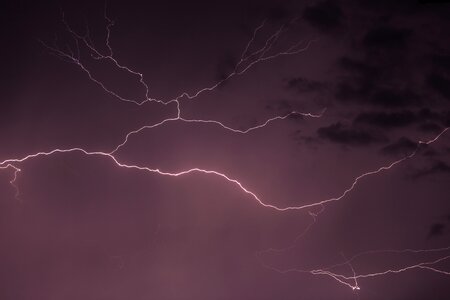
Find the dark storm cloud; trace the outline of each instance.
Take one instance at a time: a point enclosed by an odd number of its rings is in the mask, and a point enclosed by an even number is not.
[[[351,32],[357,33],[349,35],[349,46],[352,50],[351,54],[346,54],[337,60],[337,76],[333,90],[335,100],[350,107],[355,105],[366,106],[373,106],[384,110],[392,110],[418,108],[425,104],[429,107],[441,105],[434,102],[437,96],[450,100],[450,56],[443,50],[448,48],[445,39],[437,38],[433,40],[433,31],[440,37],[440,29],[443,25],[439,23],[438,9],[430,7],[423,9],[416,3],[389,1],[358,1],[354,3],[353,13],[348,15],[348,22],[352,22],[354,15],[367,21],[359,28],[355,28]],[[424,117],[419,115],[405,114],[394,115],[390,116],[390,111],[385,114],[360,116],[357,123],[368,124],[382,128],[390,128],[407,126],[419,121]],[[428,118],[428,123],[415,128],[425,131],[436,131],[439,127],[439,123],[450,124],[450,118],[446,118],[441,115],[436,119]],[[429,14],[435,14],[435,18],[423,19],[425,23],[416,23],[400,22],[400,18],[413,16],[420,16],[417,20]],[[415,45],[432,45],[432,49]],[[346,6],[346,11],[350,8]]]
[[[406,14],[414,12],[418,10],[422,9],[418,2],[420,1],[400,0],[395,1],[387,0],[359,0],[355,2],[362,8],[366,9],[372,12],[377,12],[378,14],[382,13],[387,14]]]
[[[422,178],[420,177],[428,176],[436,174],[445,174],[450,175],[450,166],[446,163],[442,161],[436,161],[431,167],[420,170],[415,173],[412,177],[415,179]]]
[[[371,103],[386,107],[392,107],[413,106],[418,105],[422,103],[420,96],[416,92],[411,89],[405,89],[383,88],[374,92],[371,98]]]
[[[438,112],[431,110],[427,108],[422,108],[417,114],[418,119],[424,123],[420,126],[420,130],[427,131],[439,131],[442,127],[439,125],[448,126],[450,125],[450,111],[443,110],[443,111]]]
[[[299,144],[304,145],[308,145],[308,146],[313,148],[316,149],[317,147],[318,142],[319,142],[317,138],[313,136],[303,135],[304,134],[300,131],[296,131],[295,133],[291,135],[295,141]]]
[[[367,131],[344,126],[342,123],[338,122],[325,127],[322,127],[317,130],[318,135],[320,138],[328,140],[335,143],[347,145],[352,146],[364,146],[380,142],[385,140],[385,138],[376,135]]]
[[[430,157],[430,158],[439,156],[440,154],[439,152],[432,148],[430,148],[426,149],[426,150],[422,152],[422,156],[426,157]]]
[[[381,88],[374,91],[369,98],[370,103],[381,106],[388,107],[399,107],[417,104],[419,103],[419,96],[412,91],[405,89],[401,89],[397,90],[393,88]]]
[[[369,79],[375,79],[380,76],[381,72],[380,68],[375,67],[367,62],[345,56],[340,59],[338,63],[341,68],[345,71],[352,73],[359,77]]]
[[[435,91],[446,99],[450,101],[450,81],[447,77],[435,72],[434,72],[427,76],[426,83]]]
[[[415,55],[412,49],[413,30],[407,28],[390,25],[386,19],[385,24],[381,26],[374,22],[362,31],[357,37],[351,38],[351,44],[354,52],[352,56],[344,55],[337,61],[338,73],[337,83],[334,90],[335,98],[340,102],[349,104],[369,105],[389,109],[416,106],[422,104],[421,93],[413,79],[413,71],[416,66],[410,62],[411,57]]]
[[[280,100],[274,101],[271,103],[266,105],[265,108],[269,110],[284,113],[288,113],[292,111],[294,111],[293,110],[292,106],[288,100],[282,99]]]
[[[450,126],[450,111],[445,111],[447,112],[442,113],[441,117],[441,121],[443,125],[447,127],[448,126]]]
[[[322,82],[301,77],[298,77],[287,80],[286,85],[287,89],[294,90],[300,93],[304,93],[321,91],[325,88],[326,84]]]
[[[368,112],[362,113],[357,116],[354,121],[357,124],[365,124],[386,129],[390,129],[400,127],[404,127],[412,124],[417,121],[416,115],[410,111],[406,110],[404,111],[391,113],[385,112]]]
[[[226,52],[221,58],[218,63],[217,65],[216,78],[218,80],[224,80],[229,74],[233,72],[236,66],[237,62],[237,60],[234,54],[230,52]]]
[[[411,153],[415,150],[417,149],[417,143],[416,143],[409,139],[405,137],[401,137],[396,141],[386,146],[381,149],[381,153],[388,155],[401,156],[405,156]]]
[[[278,3],[276,4],[268,7],[267,12],[267,16],[270,20],[275,21],[284,20],[289,17],[291,16],[291,12],[287,5],[282,3]]]
[[[417,112],[417,118],[424,123],[421,127],[424,131],[436,131],[442,127],[439,125],[446,126],[450,126],[450,111],[443,109],[442,108],[446,106],[441,106],[441,111],[437,112],[436,110],[431,110],[427,108],[424,108]]]
[[[306,8],[303,12],[303,18],[307,21],[314,27],[323,32],[331,32],[335,30],[342,25],[342,21],[343,15],[342,11],[335,1],[323,1],[310,6]]]
[[[418,113],[418,117],[423,120],[429,120],[434,121],[442,119],[442,115],[433,111],[428,108],[422,108]]]
[[[444,223],[438,222],[439,223],[434,223],[431,227],[429,231],[428,238],[430,238],[443,235],[445,228],[446,227]]]
[[[351,58],[347,56],[345,56],[338,60],[338,67],[343,73],[340,80],[335,89],[335,98],[341,102],[356,103],[363,105],[367,104],[381,107],[392,108],[415,105],[420,103],[420,98],[415,91],[406,87],[396,88],[390,83],[399,79],[403,74],[396,74],[393,69],[396,62],[392,62],[385,65],[378,61],[372,61],[371,59],[361,60]]]
[[[367,91],[348,82],[341,82],[336,86],[335,97],[340,101],[346,103],[350,103],[355,102],[362,97],[366,98],[367,94]]]
[[[419,126],[419,130],[426,132],[434,132],[436,133],[442,130],[442,127],[435,123],[431,122],[427,122],[425,123],[424,123]]]
[[[420,97],[412,91],[403,89],[397,90],[395,88],[385,87],[378,87],[372,82],[365,81],[366,78],[357,79],[357,77],[355,81],[352,80],[344,81],[338,84],[335,91],[335,97],[342,102],[355,103],[362,105],[370,105],[387,108],[396,108],[420,104]]]
[[[404,50],[407,46],[407,41],[411,34],[410,30],[403,29],[399,29],[392,27],[384,26],[382,27],[377,27],[369,30],[364,37],[362,41],[362,45],[368,50],[370,51],[387,50],[391,51],[396,50]]]
[[[382,73],[382,69],[375,67],[367,62],[345,56],[338,60],[338,66],[345,75],[344,79],[337,85],[336,95],[339,100],[346,101],[352,101],[356,100],[360,102],[360,98],[368,98],[371,92],[374,87],[376,82],[378,82]]]
[[[264,18],[274,23],[284,22],[298,12],[295,6],[291,1],[279,1],[275,2],[265,1],[243,1],[239,5],[247,18],[253,19],[257,19]],[[252,25],[248,30],[252,33],[254,29]]]
[[[439,69],[447,73],[448,74],[450,74],[450,55],[434,54],[435,55],[431,55],[430,60],[434,68]]]

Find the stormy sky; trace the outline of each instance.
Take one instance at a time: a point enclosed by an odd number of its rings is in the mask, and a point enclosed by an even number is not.
[[[0,300],[74,299],[443,299],[450,296],[450,129],[450,4],[421,1],[159,1],[109,1],[98,1],[3,1],[0,7],[1,59],[0,92]]]

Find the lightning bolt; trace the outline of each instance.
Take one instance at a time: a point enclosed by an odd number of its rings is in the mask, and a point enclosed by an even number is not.
[[[327,268],[310,270],[304,270],[295,268],[283,269],[268,265],[263,259],[264,255],[272,253],[281,253],[295,248],[298,241],[310,231],[311,227],[317,222],[317,217],[324,209],[324,205],[333,201],[339,201],[354,189],[359,181],[365,177],[375,175],[381,172],[386,171],[403,162],[414,157],[422,147],[437,142],[450,128],[446,127],[439,134],[428,140],[419,140],[414,151],[407,155],[375,170],[364,173],[355,178],[352,184],[338,196],[307,205],[278,208],[278,210],[297,210],[320,206],[321,209],[317,212],[308,212],[313,219],[306,227],[294,240],[290,246],[282,248],[271,248],[257,252],[256,256],[262,266],[266,268],[281,274],[296,273],[305,273],[313,275],[325,275],[330,277],[339,283],[350,288],[354,291],[361,290],[357,280],[391,274],[396,274],[417,269],[427,270],[445,275],[450,275],[449,271],[442,270],[433,266],[450,258],[450,255],[446,255],[435,260],[422,262],[395,269],[389,269],[378,272],[357,275],[351,263],[357,258],[367,255],[381,253],[393,253],[397,254],[412,253],[432,253],[450,251],[450,247],[428,249],[380,250],[371,250],[359,253],[344,262]],[[344,265],[348,265],[354,275],[350,276],[334,273],[330,270]]]
[[[121,101],[132,103],[140,106],[148,102],[156,102],[164,104],[176,103],[179,113],[179,101],[184,98],[191,100],[197,98],[203,93],[213,91],[224,83],[237,76],[242,75],[257,64],[283,56],[299,54],[309,49],[310,45],[319,39],[312,39],[305,41],[298,41],[283,51],[269,54],[270,51],[280,37],[286,30],[287,26],[296,22],[297,18],[292,19],[286,24],[281,25],[277,31],[267,38],[265,44],[260,48],[248,54],[249,50],[253,45],[258,33],[265,25],[268,21],[264,20],[254,31],[252,37],[247,44],[241,56],[239,61],[235,66],[233,71],[224,78],[209,86],[199,89],[193,93],[183,92],[177,96],[171,99],[159,99],[150,97],[149,85],[145,82],[143,73],[134,70],[120,63],[115,57],[110,42],[111,29],[114,23],[105,12],[104,16],[108,23],[106,27],[106,45],[108,50],[108,54],[102,54],[93,44],[90,35],[88,27],[85,34],[82,35],[73,30],[65,19],[64,13],[62,11],[62,21],[67,31],[71,36],[74,41],[76,48],[76,52],[68,45],[63,50],[56,43],[52,46],[39,39],[38,41],[53,54],[62,59],[77,65],[82,71],[86,73],[90,80],[99,86],[107,93]],[[145,91],[145,98],[141,100],[127,98],[122,96],[110,89],[103,83],[94,77],[91,72],[82,61],[80,55],[80,44],[84,45],[90,52],[91,57],[96,60],[103,60],[108,61],[120,69],[138,77],[140,83]]]
[[[120,63],[115,56],[110,43],[111,30],[115,22],[107,16],[105,8],[104,18],[107,22],[105,43],[107,50],[105,54],[95,47],[91,39],[88,25],[83,36],[71,28],[62,12],[62,21],[66,30],[73,39],[75,46],[75,50],[68,45],[64,48],[59,47],[56,42],[52,45],[39,41],[43,46],[56,56],[75,65],[86,74],[88,78],[105,92],[118,100],[140,106],[150,102],[155,102],[165,105],[174,104],[176,108],[174,115],[157,123],[143,126],[127,133],[121,142],[109,151],[92,151],[79,147],[63,149],[57,148],[50,151],[41,151],[18,158],[10,158],[0,161],[0,170],[13,170],[13,177],[9,182],[15,191],[15,196],[19,201],[20,191],[17,183],[22,164],[29,160],[52,156],[56,154],[80,153],[86,156],[98,157],[110,160],[116,167],[151,173],[159,176],[177,177],[199,173],[219,177],[228,183],[233,185],[250,198],[257,202],[261,207],[280,212],[307,210],[312,220],[296,238],[291,246],[279,249],[273,248],[259,252],[258,257],[264,267],[282,274],[291,273],[305,273],[316,276],[327,276],[355,291],[360,289],[359,280],[390,274],[396,274],[417,269],[426,270],[445,275],[450,275],[449,271],[442,270],[436,265],[450,258],[447,254],[437,259],[424,261],[406,266],[402,268],[393,268],[371,273],[357,273],[352,263],[356,258],[377,253],[394,253],[398,254],[413,253],[438,253],[449,251],[450,247],[437,249],[415,250],[411,249],[401,250],[372,250],[358,254],[347,260],[343,254],[344,262],[330,267],[310,270],[304,270],[295,268],[281,269],[268,265],[261,259],[261,255],[270,252],[281,252],[294,248],[296,243],[304,236],[317,221],[318,216],[325,208],[327,204],[342,200],[357,187],[358,183],[365,178],[376,175],[389,170],[415,156],[422,147],[437,142],[450,128],[445,128],[430,140],[419,140],[414,151],[404,157],[363,173],[353,179],[348,187],[339,194],[333,197],[305,204],[290,206],[280,206],[268,202],[246,187],[244,183],[233,177],[219,171],[195,168],[173,172],[162,170],[143,165],[123,163],[116,157],[116,153],[127,144],[131,136],[141,133],[145,130],[158,128],[172,122],[193,123],[216,126],[224,130],[237,134],[249,134],[256,130],[262,129],[274,122],[284,120],[293,116],[319,118],[324,114],[326,109],[316,114],[306,112],[292,111],[286,114],[274,116],[257,125],[243,129],[234,128],[219,121],[210,119],[189,119],[182,116],[180,101],[185,100],[193,100],[203,94],[216,90],[219,86],[235,77],[242,75],[258,64],[283,56],[299,54],[309,49],[312,43],[318,39],[297,42],[282,51],[273,53],[273,49],[277,42],[290,25],[296,22],[296,18],[281,26],[267,38],[262,46],[251,51],[261,30],[266,26],[267,20],[263,21],[253,32],[232,72],[222,79],[209,86],[201,88],[192,93],[184,92],[173,98],[167,99],[159,99],[151,97],[149,86],[146,82],[142,73]],[[125,97],[106,86],[103,82],[95,77],[81,58],[80,51],[81,46],[88,50],[92,59],[110,62],[119,69],[137,78],[144,91],[144,98],[139,100]],[[344,265],[348,266],[353,275],[347,275],[332,271],[336,268]]]
[[[398,268],[392,268],[377,272],[361,274],[356,274],[352,267],[353,275],[349,276],[328,271],[343,264],[339,264],[327,269],[319,269],[311,271],[314,274],[327,275],[342,283],[344,282],[353,289],[359,289],[358,283],[358,279],[368,278],[391,274],[397,274],[416,269],[422,269],[445,275],[450,275],[450,272],[442,270],[435,266],[433,266],[450,258],[448,254],[433,260],[429,260]],[[368,251],[355,255],[352,259],[345,261],[344,264],[348,264],[356,258],[365,255],[377,253],[394,253],[398,254],[411,253],[425,253],[448,252],[450,247],[443,248],[414,250],[415,249],[395,250],[386,250]],[[353,280],[355,285],[347,284],[349,280]]]
[[[281,274],[297,273],[326,276],[330,277],[339,283],[350,288],[354,291],[360,290],[361,288],[357,280],[392,274],[397,274],[417,269],[425,270],[444,275],[450,275],[450,272],[441,269],[435,265],[444,261],[450,258],[449,251],[450,251],[450,247],[442,247],[444,248],[428,249],[423,249],[385,250],[373,250],[362,252],[353,256],[352,258],[341,263],[325,268],[307,270],[296,268],[281,269],[269,265],[260,260],[263,266],[266,268]],[[384,270],[376,272],[361,274],[357,274],[351,262],[355,260],[356,258],[371,254],[390,253],[398,254],[413,253],[438,253],[441,252],[446,252],[448,253],[436,259],[428,260],[398,268],[388,268]],[[333,272],[330,270],[347,265],[348,265],[353,275],[346,275]]]
[[[243,130],[230,127],[216,120],[189,119],[182,118],[179,114],[176,118],[169,118],[155,124],[150,125],[146,125],[139,128],[128,133],[122,142],[109,153],[112,154],[116,152],[127,143],[130,137],[143,131],[143,130],[155,128],[170,122],[178,121],[186,123],[192,123],[209,124],[216,125],[224,129],[234,133],[241,134],[246,134],[250,132],[255,130],[260,129],[277,120],[284,120],[290,117],[295,116],[301,116],[306,117],[319,118],[325,113],[326,109],[323,109],[321,113],[317,114],[299,112],[295,111],[290,112],[282,116],[277,116],[273,117],[258,125]]]
[[[1,164],[0,165],[0,170],[10,169],[8,168],[10,168],[14,170],[13,174],[13,178],[9,181],[10,185],[14,188],[15,192],[15,197],[18,201],[19,199],[19,194],[20,194],[18,186],[16,182],[18,177],[18,173],[22,170],[12,164],[7,163],[3,163]]]
[[[39,152],[20,158],[7,159],[0,162],[0,169],[5,169],[9,167],[15,169],[15,176],[11,183],[17,188],[15,184],[18,172],[21,171],[15,164],[26,162],[25,161],[43,156],[50,156],[54,154],[61,153],[80,152],[88,156],[99,156],[107,158],[113,161],[116,166],[123,168],[139,170],[166,176],[176,177],[186,175],[193,173],[200,173],[218,176],[231,183],[236,185],[240,190],[258,202],[261,206],[278,211],[305,210],[309,208],[322,207],[328,203],[341,200],[354,189],[361,180],[366,177],[375,175],[390,169],[399,164],[415,156],[422,145],[428,145],[435,142],[446,132],[450,129],[448,126],[436,136],[429,140],[425,141],[418,141],[416,150],[410,154],[402,158],[380,167],[375,170],[366,172],[356,177],[348,188],[343,191],[340,195],[312,203],[295,206],[279,206],[265,202],[252,191],[248,189],[238,180],[218,171],[198,168],[193,168],[176,172],[170,172],[139,165],[121,163],[111,152],[93,151],[88,151],[82,148],[56,149],[46,152]],[[309,215],[315,216],[314,212]]]

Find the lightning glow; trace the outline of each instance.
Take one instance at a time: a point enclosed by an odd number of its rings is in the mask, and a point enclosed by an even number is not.
[[[416,250],[412,249],[398,250],[371,250],[357,254],[347,260],[343,254],[344,261],[329,267],[305,270],[295,268],[283,269],[270,266],[264,262],[261,255],[273,252],[281,252],[295,248],[296,243],[304,236],[317,221],[319,214],[323,212],[326,206],[331,203],[341,201],[350,193],[355,190],[362,180],[389,170],[417,155],[422,147],[439,141],[448,131],[450,127],[445,128],[430,139],[417,141],[415,150],[407,155],[371,170],[364,172],[352,179],[350,183],[343,191],[332,197],[315,201],[308,201],[308,199],[298,199],[298,205],[282,206],[275,204],[248,188],[245,183],[233,176],[217,170],[210,170],[197,167],[185,170],[173,171],[162,170],[156,167],[121,162],[115,154],[127,144],[131,136],[137,135],[145,130],[158,128],[172,122],[189,123],[212,126],[216,126],[231,133],[243,135],[250,134],[256,130],[261,130],[276,121],[281,121],[293,116],[299,116],[313,118],[320,118],[325,113],[325,109],[318,113],[292,111],[283,115],[277,115],[267,119],[259,124],[245,129],[238,129],[216,120],[208,119],[190,119],[183,117],[180,102],[184,100],[192,100],[207,92],[212,92],[225,82],[244,74],[256,65],[283,56],[294,55],[307,51],[316,39],[297,42],[283,50],[273,53],[274,46],[287,29],[289,23],[295,23],[296,18],[281,26],[264,41],[263,46],[251,51],[260,32],[266,25],[268,21],[263,21],[253,32],[232,72],[222,79],[211,85],[199,89],[192,93],[184,92],[171,99],[159,99],[151,97],[149,85],[144,79],[144,74],[120,63],[115,56],[110,43],[111,30],[114,25],[114,21],[108,17],[105,10],[104,18],[107,22],[105,43],[108,53],[103,53],[95,47],[91,39],[88,26],[84,36],[73,30],[62,15],[63,24],[75,43],[75,51],[70,47],[62,48],[55,44],[51,46],[44,42],[40,41],[45,48],[58,57],[76,65],[92,82],[100,87],[104,92],[121,101],[141,106],[148,102],[155,102],[165,105],[174,104],[176,109],[172,116],[153,124],[143,126],[127,133],[121,142],[108,151],[92,151],[81,147],[65,148],[58,148],[48,151],[41,151],[20,157],[3,159],[0,163],[0,170],[13,170],[13,176],[9,182],[15,191],[15,198],[19,200],[20,194],[18,183],[19,175],[23,170],[27,161],[52,156],[57,154],[80,153],[86,156],[106,159],[112,162],[118,168],[128,169],[150,173],[158,176],[177,177],[198,174],[204,174],[222,179],[224,183],[234,185],[238,190],[264,208],[279,212],[296,211],[308,211],[312,220],[300,234],[296,237],[291,246],[284,248],[272,248],[259,252],[257,256],[263,266],[280,274],[295,273],[302,273],[318,276],[327,276],[339,283],[356,291],[360,289],[360,281],[365,279],[415,270],[423,270],[438,273],[446,276],[450,275],[450,271],[442,270],[438,264],[450,259],[450,247],[434,249]],[[87,49],[94,60],[103,60],[111,63],[119,69],[137,78],[144,91],[144,99],[131,99],[121,95],[105,85],[101,80],[96,78],[81,59],[80,47]],[[435,253],[442,254],[439,258],[425,260],[399,268],[387,268],[376,272],[368,273],[360,272],[353,262],[358,258],[378,253],[392,253],[401,255],[407,253],[419,253],[426,254]],[[347,266],[351,273],[350,275],[332,271],[339,267]]]

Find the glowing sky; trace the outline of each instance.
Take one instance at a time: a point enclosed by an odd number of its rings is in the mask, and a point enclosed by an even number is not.
[[[450,296],[450,208],[448,183],[450,178],[450,69],[448,5],[365,0],[361,1],[214,1],[191,3],[184,1],[115,1],[92,3],[88,1],[47,1],[46,5],[15,0],[1,5],[2,58],[0,116],[0,299],[442,299]]]

